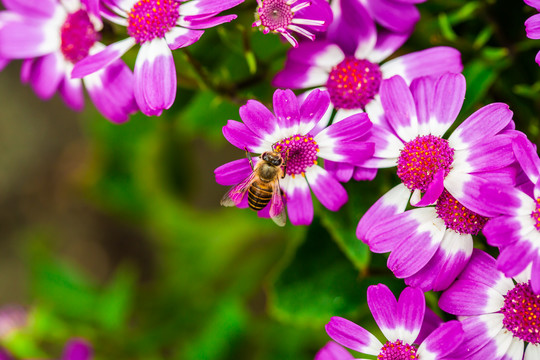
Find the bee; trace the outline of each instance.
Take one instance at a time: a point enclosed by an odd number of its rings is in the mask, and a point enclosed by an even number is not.
[[[221,205],[226,206],[237,206],[248,192],[248,203],[250,208],[256,211],[263,210],[269,203],[269,215],[276,224],[280,226],[284,226],[286,222],[286,213],[279,184],[279,179],[285,177],[285,163],[283,158],[280,153],[273,151],[266,152],[260,155],[259,159],[254,167],[250,154],[246,151],[253,172],[238,185],[232,187],[224,196],[221,201]]]

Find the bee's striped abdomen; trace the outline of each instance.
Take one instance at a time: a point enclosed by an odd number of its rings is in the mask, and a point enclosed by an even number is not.
[[[248,200],[249,207],[254,210],[258,211],[264,208],[270,201],[272,197],[273,190],[271,184],[267,184],[259,181],[254,181],[251,185],[249,189]]]

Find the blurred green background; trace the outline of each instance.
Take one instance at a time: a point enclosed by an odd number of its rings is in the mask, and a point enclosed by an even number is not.
[[[237,21],[207,31],[200,41],[186,50],[174,51],[180,86],[174,106],[161,117],[133,116],[128,124],[113,125],[99,115],[90,102],[80,115],[67,109],[58,97],[44,103],[19,82],[20,61],[11,63],[0,75],[0,305],[23,304],[30,312],[28,327],[4,336],[0,342],[20,358],[57,358],[65,341],[72,336],[86,337],[94,346],[96,359],[296,359],[310,359],[328,339],[323,327],[332,315],[344,316],[376,332],[364,299],[368,285],[383,282],[399,292],[404,283],[391,277],[384,255],[373,255],[355,238],[355,226],[365,210],[397,181],[392,171],[381,171],[373,183],[347,183],[350,201],[338,213],[331,213],[315,201],[316,219],[310,227],[278,227],[247,209],[221,208],[218,203],[227,189],[214,183],[214,168],[246,155],[225,141],[220,131],[228,119],[239,120],[238,107],[251,97],[271,106],[271,78],[282,66],[289,46],[276,36],[265,35],[251,28],[256,2],[248,0],[231,12],[239,14]],[[460,122],[480,106],[496,101],[507,102],[515,114],[516,126],[538,144],[540,134],[538,126],[540,70],[534,59],[540,41],[526,39],[523,22],[537,11],[516,0],[482,1],[454,0],[430,0],[418,6],[423,16],[410,39],[394,56],[439,45],[454,46],[462,52],[468,88]],[[121,29],[106,26],[102,40],[107,43],[124,36]],[[435,310],[437,294],[428,294],[428,302]],[[137,48],[124,57],[133,66]]]

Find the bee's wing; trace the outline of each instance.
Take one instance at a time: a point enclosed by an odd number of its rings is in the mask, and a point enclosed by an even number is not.
[[[253,171],[249,176],[240,183],[236,185],[231,187],[227,193],[222,197],[220,204],[227,207],[236,206],[241,202],[246,192],[251,184],[255,179],[256,175]]]
[[[269,214],[273,221],[279,226],[284,226],[286,222],[286,211],[282,196],[282,193],[279,184],[279,180],[277,179],[272,183],[273,190],[272,197],[270,201],[270,207]]]

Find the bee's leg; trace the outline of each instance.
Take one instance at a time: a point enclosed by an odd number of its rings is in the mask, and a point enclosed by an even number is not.
[[[248,152],[247,147],[244,147],[246,154],[247,157],[249,161],[250,165],[252,169],[253,171],[254,169],[254,168],[252,160],[251,154]]]
[[[284,159],[283,170],[282,178],[284,178],[286,174],[287,165],[289,156],[289,149],[287,149],[286,158]]]

